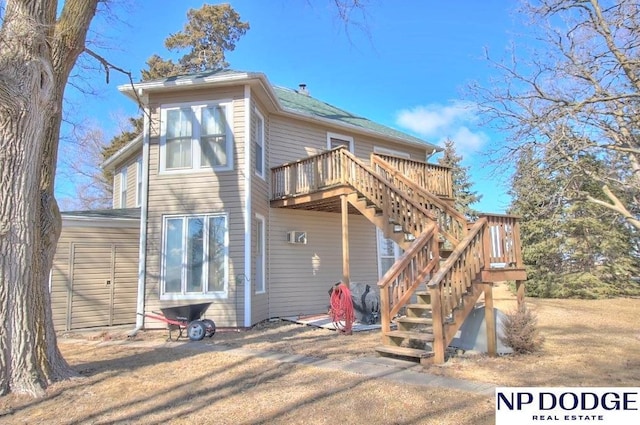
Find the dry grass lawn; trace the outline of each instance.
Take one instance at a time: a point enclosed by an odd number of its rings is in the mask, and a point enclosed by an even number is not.
[[[14,424],[273,424],[493,424],[494,397],[447,390],[402,385],[353,373],[331,371],[310,366],[282,363],[206,349],[209,344],[291,353],[340,360],[374,356],[373,347],[379,343],[379,332],[356,333],[352,336],[339,336],[335,332],[282,322],[266,323],[246,332],[219,332],[210,340],[180,345],[163,343],[166,331],[146,332],[132,341],[125,341],[124,333],[92,334],[62,336],[59,341],[66,358],[81,377],[52,386],[44,399],[35,400],[11,395],[0,398],[0,423]],[[426,373],[486,382],[504,386],[640,386],[640,327],[638,320],[639,299],[618,299],[593,301],[528,299],[528,303],[538,316],[539,327],[546,340],[540,352],[534,355],[496,358],[467,354],[450,358],[444,366],[429,366]],[[504,310],[515,308],[513,296],[502,286],[495,289],[496,306]]]

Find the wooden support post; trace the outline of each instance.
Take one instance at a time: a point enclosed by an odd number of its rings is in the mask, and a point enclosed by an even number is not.
[[[493,303],[493,293],[492,295],[493,284],[484,284],[485,313],[485,317],[487,338],[487,347],[489,356],[494,357],[497,355],[497,347],[496,324]]]
[[[433,344],[434,358],[433,360],[434,364],[443,364],[445,361],[445,344],[443,323],[440,286],[430,289],[432,312],[432,321],[434,340]]]
[[[523,307],[524,303],[525,291],[525,281],[519,280],[515,282],[517,283],[516,284],[517,306],[518,310]]]
[[[348,220],[348,204],[347,195],[341,195],[341,204],[342,226],[342,239],[343,273],[342,281],[345,285],[349,286],[350,282],[349,251],[349,243]]]

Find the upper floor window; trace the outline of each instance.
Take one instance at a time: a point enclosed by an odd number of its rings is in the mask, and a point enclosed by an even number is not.
[[[127,184],[128,186],[127,177],[127,168],[126,166],[121,169],[120,173],[120,198],[119,207],[122,208],[126,208],[127,204]]]
[[[161,128],[160,171],[165,172],[174,172],[211,169],[218,170],[229,170],[233,168],[232,159],[232,133],[228,123],[232,121],[229,116],[231,108],[229,102],[210,104],[198,104],[163,107],[161,111]]]
[[[142,162],[142,158],[138,158],[136,162],[136,207],[140,207],[142,203],[142,179],[143,175]]]
[[[254,120],[255,118],[254,127],[254,134],[255,156],[255,171],[258,176],[264,178],[264,169],[265,165],[264,154],[264,119],[257,109],[254,109]]]
[[[350,152],[354,153],[354,141],[353,137],[343,135],[335,133],[327,132],[327,149],[330,150],[336,148],[340,146],[346,146]]]

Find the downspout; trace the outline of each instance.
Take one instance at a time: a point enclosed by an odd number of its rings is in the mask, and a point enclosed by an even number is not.
[[[142,165],[143,169],[142,174],[142,191],[141,206],[140,229],[139,258],[138,283],[136,316],[136,326],[130,334],[132,336],[144,327],[145,289],[146,263],[147,235],[148,205],[149,167],[150,110],[149,106],[144,106],[144,113],[143,138]],[[144,102],[146,105],[148,99],[144,98]]]
[[[434,147],[431,152],[426,155],[426,157],[425,161],[428,162],[428,161],[437,151]]]
[[[251,327],[252,289],[252,275],[251,271],[252,259],[251,253],[252,233],[252,224],[251,183],[252,174],[251,165],[251,93],[249,84],[244,86],[245,117],[244,136],[244,153],[245,197],[244,220],[245,234],[244,265],[244,327]],[[236,292],[238,284],[236,279]]]

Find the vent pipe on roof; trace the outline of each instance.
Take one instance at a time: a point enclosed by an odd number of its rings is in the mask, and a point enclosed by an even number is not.
[[[306,95],[304,96],[309,96],[309,92],[307,89],[307,85],[304,83],[300,83],[299,86],[298,93],[301,94]]]

